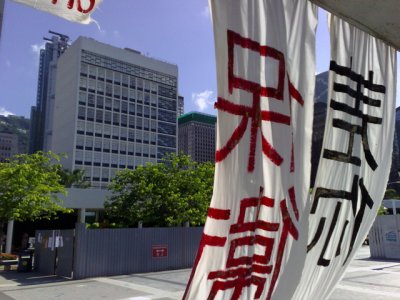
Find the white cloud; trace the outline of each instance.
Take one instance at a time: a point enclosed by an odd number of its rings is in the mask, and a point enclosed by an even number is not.
[[[212,106],[214,102],[211,98],[213,94],[213,91],[209,90],[205,90],[205,91],[198,93],[192,93],[192,101],[200,111],[203,111],[209,108],[209,106]]]
[[[0,107],[0,115],[6,116],[10,115],[14,115],[14,113],[7,111],[4,107]]]
[[[38,54],[40,53],[40,50],[45,48],[45,42],[41,43],[43,44],[35,44],[31,45],[31,49],[33,53]]]
[[[206,18],[209,18],[210,17],[210,13],[208,5],[204,7],[202,12],[201,13],[202,16]]]
[[[121,37],[120,36],[120,32],[118,30],[114,30],[113,32],[113,36],[117,38]]]

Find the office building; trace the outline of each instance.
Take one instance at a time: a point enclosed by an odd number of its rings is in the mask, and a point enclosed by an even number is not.
[[[184,114],[184,97],[180,95],[178,95],[178,117]]]
[[[166,153],[177,153],[177,131],[178,67],[174,65],[147,57],[132,49],[122,49],[98,42],[89,38],[79,37],[58,60],[55,94],[55,105],[52,132],[51,150],[57,153],[66,153],[69,157],[61,161],[66,169],[84,169],[86,177],[94,187],[105,187],[118,171],[126,168],[131,169],[149,162],[158,163]]]
[[[3,162],[9,159],[14,155],[18,153],[18,137],[16,134],[8,133],[0,133],[0,162]]]
[[[45,48],[40,50],[40,56],[38,76],[38,81],[36,101],[36,106],[31,107],[31,122],[29,142],[29,153],[33,153],[40,150],[48,151],[50,149],[52,133],[52,126],[55,95],[55,83],[57,68],[57,61],[60,56],[68,47],[69,37],[52,31],[48,31],[53,35],[51,39],[47,38],[43,38],[46,40]]]
[[[201,163],[204,162],[215,162],[215,145],[216,117],[214,116],[196,112],[191,112],[178,117],[179,143],[179,152],[183,152],[185,154],[190,155],[193,160]]]
[[[1,41],[2,25],[3,21],[4,13],[5,0],[0,0],[0,39]]]

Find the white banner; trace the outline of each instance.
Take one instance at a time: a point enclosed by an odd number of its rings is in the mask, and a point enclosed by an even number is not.
[[[35,8],[39,10],[45,11],[71,21],[78,22],[84,24],[88,24],[92,21],[90,15],[100,3],[103,0],[13,0],[16,2],[28,5]]]
[[[329,87],[329,100],[323,145],[318,172],[312,198],[309,239],[307,249],[308,253],[302,280],[293,299],[326,299],[342,276],[347,266],[357,250],[362,244],[374,220],[384,194],[389,174],[391,163],[395,116],[396,53],[394,49],[336,17],[330,16],[331,56]]]
[[[184,297],[190,299],[290,299],[300,279],[306,252],[308,223],[307,218],[309,208],[307,201],[309,187],[311,142],[315,72],[314,58],[316,18],[316,7],[305,0],[267,0],[253,1],[211,0],[217,62],[218,98],[215,106],[218,110],[217,133],[216,170],[213,196],[200,246]]]

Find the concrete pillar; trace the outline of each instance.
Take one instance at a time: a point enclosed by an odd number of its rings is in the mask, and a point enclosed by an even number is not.
[[[9,220],[7,228],[7,232],[6,247],[6,253],[11,253],[12,247],[13,234],[14,220]]]
[[[80,208],[82,209],[78,209],[78,223],[85,223],[85,217],[86,209],[84,208]]]

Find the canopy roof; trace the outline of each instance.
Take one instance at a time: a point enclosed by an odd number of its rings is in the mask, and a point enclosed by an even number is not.
[[[400,50],[400,0],[314,0],[309,0],[312,2],[332,13],[339,16],[343,19],[355,26],[382,40],[399,50]]]

